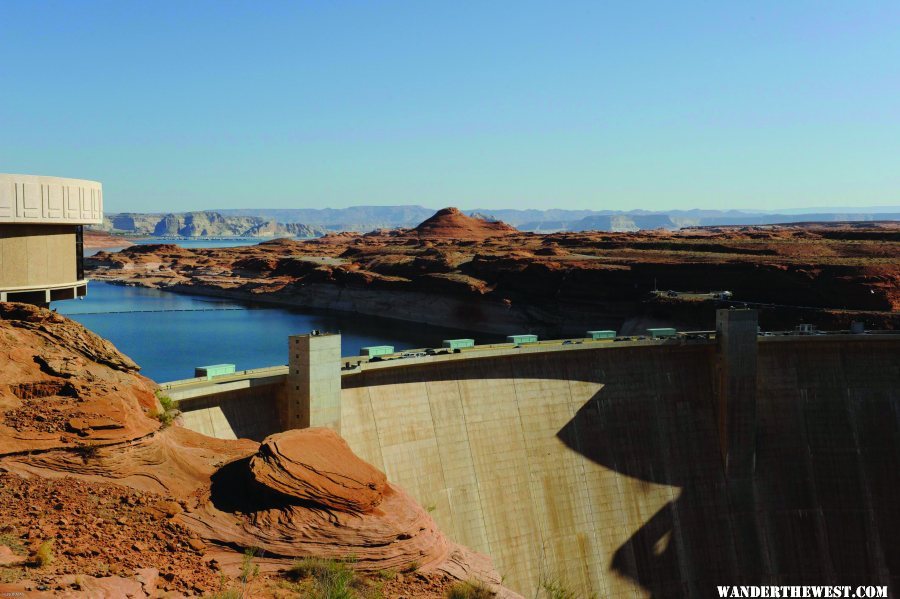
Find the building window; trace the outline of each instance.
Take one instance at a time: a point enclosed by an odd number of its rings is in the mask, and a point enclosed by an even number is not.
[[[84,279],[84,258],[83,225],[77,225],[75,230],[76,240],[76,279],[79,281]]]

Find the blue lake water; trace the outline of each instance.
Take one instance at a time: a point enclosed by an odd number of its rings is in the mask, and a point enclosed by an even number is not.
[[[456,330],[352,314],[345,314],[255,306],[225,299],[183,295],[151,289],[115,285],[99,281],[90,281],[86,299],[54,302],[52,307],[114,343],[118,349],[132,358],[142,367],[142,374],[160,382],[193,377],[194,366],[233,362],[239,370],[287,363],[287,336],[317,330],[342,333],[342,356],[358,355],[360,347],[374,345],[394,345],[396,349],[440,347],[442,339],[475,335]],[[177,243],[186,247],[221,247],[259,243],[256,239],[242,243],[231,240],[160,241],[155,242]],[[480,335],[484,342],[497,340]]]
[[[440,347],[442,339],[473,335],[461,331],[350,314],[326,313],[253,306],[229,300],[183,295],[151,289],[115,285],[99,281],[91,281],[86,299],[54,302],[52,307],[110,341],[141,366],[143,374],[159,382],[193,377],[194,366],[233,362],[239,370],[287,363],[287,336],[317,330],[342,333],[342,356],[358,355],[360,347],[374,345],[393,345],[398,349]]]

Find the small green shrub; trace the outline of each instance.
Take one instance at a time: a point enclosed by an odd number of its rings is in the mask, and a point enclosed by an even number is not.
[[[155,395],[161,407],[161,411],[155,411],[151,415],[159,420],[163,427],[164,428],[170,426],[178,412],[175,402],[168,396],[164,394],[161,390],[157,389]]]
[[[311,599],[374,599],[380,596],[379,590],[368,586],[345,561],[319,558],[305,558],[295,562],[287,573],[288,577],[296,581],[310,579],[312,584],[307,596]]]
[[[52,564],[54,559],[53,544],[53,540],[45,540],[40,544],[35,553],[33,563],[38,567],[44,567]]]
[[[164,394],[161,390],[157,389],[155,392],[155,395],[161,406],[165,411],[170,411],[176,409],[175,401],[168,396]]]
[[[203,595],[204,599],[243,599],[244,593],[240,589],[230,586],[227,576],[223,573],[220,573],[219,578],[219,589],[212,593]]]
[[[97,457],[99,452],[98,446],[92,443],[87,443],[85,444],[74,446],[75,453],[79,455],[84,463],[87,463]]]
[[[240,577],[242,585],[247,585],[259,575],[259,565],[254,562],[254,559],[258,553],[258,549],[254,547],[246,549],[242,558],[241,577]]]
[[[479,581],[461,581],[453,584],[447,591],[446,595],[447,599],[492,599],[496,594],[482,583]]]
[[[539,583],[539,597],[542,599],[595,599],[596,594],[582,595],[571,589],[558,577],[543,577]]]
[[[419,568],[421,564],[417,561],[413,561],[403,568],[402,573],[415,573]]]

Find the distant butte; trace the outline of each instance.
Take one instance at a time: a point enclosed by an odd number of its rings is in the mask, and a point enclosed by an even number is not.
[[[440,210],[412,230],[418,237],[425,239],[455,239],[468,241],[485,239],[489,237],[501,236],[520,233],[517,229],[500,221],[490,221],[465,215],[458,209],[454,207],[449,207]]]

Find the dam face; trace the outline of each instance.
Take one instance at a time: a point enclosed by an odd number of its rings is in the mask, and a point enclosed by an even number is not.
[[[900,338],[894,335],[836,336],[761,338],[756,347],[755,405],[749,411],[746,382],[733,388],[723,419],[721,346],[714,342],[645,345],[610,343],[548,351],[538,349],[472,358],[460,355],[369,364],[341,376],[341,433],[354,451],[412,494],[453,539],[492,556],[507,585],[530,597],[543,582],[560,581],[571,589],[604,597],[715,597],[715,584],[888,585],[893,592],[900,588],[900,396]],[[207,398],[181,400],[187,425],[218,436],[266,435],[278,402],[274,384],[229,391],[216,406]],[[729,451],[738,459],[727,470]]]

